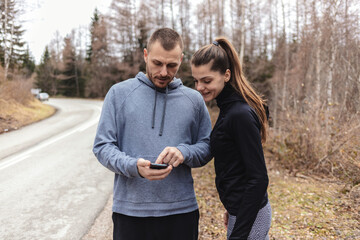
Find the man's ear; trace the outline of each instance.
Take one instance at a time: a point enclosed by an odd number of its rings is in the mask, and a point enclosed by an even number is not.
[[[181,63],[183,60],[184,54],[182,53],[180,61]]]
[[[148,56],[148,52],[146,48],[144,48],[144,60],[146,64],[147,62]]]

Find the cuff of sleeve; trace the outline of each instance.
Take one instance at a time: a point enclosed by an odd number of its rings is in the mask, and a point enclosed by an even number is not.
[[[190,150],[184,145],[181,145],[177,146],[177,148],[182,154],[184,158],[184,163],[188,162],[190,159]]]
[[[130,164],[129,168],[129,172],[130,176],[137,177],[142,177],[139,173],[138,171],[137,164],[138,159],[134,158],[133,158],[129,164]]]

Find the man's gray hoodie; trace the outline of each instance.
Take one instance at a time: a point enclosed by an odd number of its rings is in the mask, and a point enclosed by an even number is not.
[[[140,72],[136,77],[119,83],[112,86],[105,98],[94,144],[93,151],[100,163],[115,173],[113,204],[113,211],[119,213],[131,216],[145,217],[152,216],[163,216],[191,212],[198,208],[193,186],[193,181],[190,168],[204,166],[211,158],[209,143],[211,128],[210,117],[202,97],[198,92],[183,85],[180,79],[175,78],[166,89],[157,89],[144,73]],[[137,159],[142,158],[154,162],[166,146],[178,147],[185,159],[183,163],[177,167],[163,180],[150,181],[140,176],[137,169]]]

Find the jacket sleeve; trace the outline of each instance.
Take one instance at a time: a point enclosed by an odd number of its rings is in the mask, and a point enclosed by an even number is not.
[[[230,237],[231,240],[240,239],[247,239],[251,230],[253,223],[254,223],[267,189],[269,180],[268,179],[267,171],[263,153],[260,131],[260,125],[256,112],[249,108],[245,108],[230,115],[230,129],[228,129],[232,135],[238,148],[245,168],[247,180],[243,197],[239,202],[239,209],[233,231]]]
[[[210,116],[204,101],[201,99],[200,107],[198,113],[198,120],[196,125],[193,129],[194,139],[194,144],[180,144],[176,147],[180,150],[184,157],[184,164],[192,168],[204,166],[206,164],[211,160],[210,143],[211,123]]]
[[[101,164],[107,168],[115,173],[129,177],[140,177],[137,167],[137,159],[128,155],[120,150],[118,146],[118,136],[121,132],[118,128],[116,118],[118,116],[116,112],[119,108],[116,107],[116,104],[121,104],[115,101],[115,97],[114,88],[111,88],[105,98],[98,126],[93,148],[93,152]]]

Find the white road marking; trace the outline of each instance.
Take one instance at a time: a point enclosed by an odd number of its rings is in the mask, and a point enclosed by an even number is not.
[[[28,158],[30,154],[34,152],[44,148],[58,141],[67,137],[72,134],[77,132],[81,132],[96,124],[99,121],[97,111],[89,120],[62,133],[42,142],[35,146],[30,148],[19,154],[15,154],[15,156],[6,158],[0,163],[0,171],[5,169]],[[97,106],[96,105],[96,109],[100,112],[101,108]]]
[[[11,160],[13,161],[7,161],[3,163],[0,164],[0,171],[19,162],[24,160],[28,158],[30,156],[28,155],[24,155],[20,156],[14,159]]]

